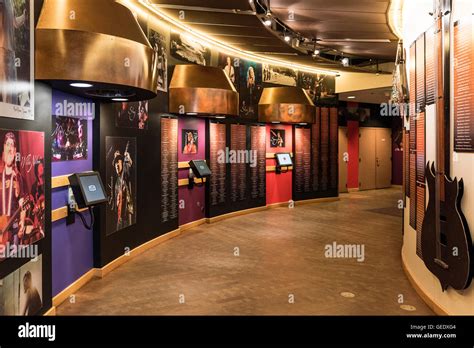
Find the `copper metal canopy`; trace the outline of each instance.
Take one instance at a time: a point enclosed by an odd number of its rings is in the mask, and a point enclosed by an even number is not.
[[[56,87],[70,90],[69,82],[87,82],[95,85],[91,89],[78,91],[89,96],[100,97],[126,97],[130,100],[150,99],[156,97],[157,80],[154,76],[154,52],[137,21],[129,9],[113,0],[45,0],[36,29],[36,79],[50,81]]]
[[[314,123],[316,108],[306,91],[304,89],[296,87],[271,87],[263,90],[258,109],[259,119],[260,122],[271,122],[294,123]]]
[[[176,65],[169,87],[169,111],[172,113],[182,114],[221,115],[233,115],[235,116],[239,114],[239,96],[234,86],[223,70],[219,68],[196,65]]]

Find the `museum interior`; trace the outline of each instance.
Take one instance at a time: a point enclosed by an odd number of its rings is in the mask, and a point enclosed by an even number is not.
[[[3,141],[0,164],[0,316],[261,315],[474,316],[473,260],[474,208],[474,6],[473,0],[4,0],[0,2],[0,137]]]

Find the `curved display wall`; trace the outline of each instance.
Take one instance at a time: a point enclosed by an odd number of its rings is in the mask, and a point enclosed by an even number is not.
[[[409,149],[405,157],[405,182],[406,204],[404,212],[404,241],[402,251],[402,260],[408,276],[419,293],[437,313],[465,315],[473,313],[474,287],[471,283],[473,273],[464,272],[472,261],[472,234],[474,230],[474,178],[471,171],[474,166],[474,152],[473,113],[464,110],[472,110],[474,90],[471,83],[463,83],[462,78],[472,76],[472,71],[464,69],[472,67],[474,48],[472,1],[454,0],[452,13],[448,13],[435,23],[429,13],[434,11],[432,1],[405,2],[404,15],[404,43],[407,54],[407,61],[410,89],[410,101],[409,118],[406,122],[405,148]],[[437,185],[432,179],[431,170],[427,171],[426,165],[434,162],[440,172],[444,169],[447,176],[459,180],[449,185],[443,185],[439,192],[431,189]],[[445,61],[446,73],[442,75],[439,70],[444,44],[437,29],[443,24],[451,40],[451,48]],[[441,209],[440,216],[447,221],[446,228],[431,228],[430,221],[437,216],[432,214],[435,201],[439,197]],[[459,203],[450,203],[450,191],[463,179],[463,195],[458,195]],[[436,95],[450,95],[445,100],[449,106],[447,114],[443,112],[444,105]],[[456,208],[458,225],[448,212]],[[448,83],[450,94],[440,85],[444,78]],[[441,239],[435,238],[438,232]]]

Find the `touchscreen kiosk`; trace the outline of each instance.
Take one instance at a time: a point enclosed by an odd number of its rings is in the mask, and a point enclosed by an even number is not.
[[[189,162],[190,167],[192,170],[196,178],[202,179],[203,178],[208,177],[211,175],[211,171],[207,164],[205,160],[193,160]]]
[[[282,167],[286,167],[294,165],[293,164],[291,156],[289,153],[278,153],[277,155],[276,153],[276,158],[278,166]]]
[[[81,209],[93,206],[107,201],[107,198],[103,184],[101,179],[99,173],[95,172],[86,172],[84,173],[77,173],[72,175],[68,177],[78,208]]]

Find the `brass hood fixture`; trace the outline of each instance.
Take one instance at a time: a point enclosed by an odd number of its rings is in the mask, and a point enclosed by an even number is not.
[[[156,61],[154,52],[136,19],[129,9],[113,0],[45,0],[42,9],[36,29],[36,79],[49,81],[53,87],[84,96],[96,98],[126,98],[131,101],[156,98],[157,80],[154,75]],[[72,88],[70,83],[80,83],[93,86],[83,88]]]
[[[223,70],[219,68],[196,65],[176,65],[169,87],[169,112],[179,114],[216,115],[230,115],[237,116],[239,113],[239,96],[234,86]]]
[[[316,108],[306,91],[304,89],[296,87],[273,87],[269,88],[264,88],[258,107],[259,121],[264,122],[300,123],[314,123],[315,119]]]

